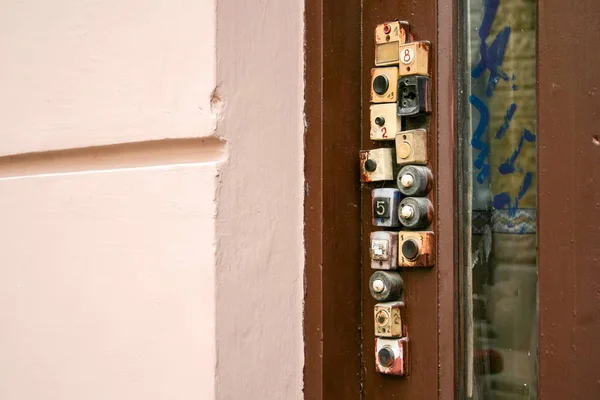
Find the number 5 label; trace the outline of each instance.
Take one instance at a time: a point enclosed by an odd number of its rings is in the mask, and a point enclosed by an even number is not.
[[[389,218],[390,216],[390,200],[387,198],[378,197],[374,199],[373,204],[373,211],[376,218]]]
[[[371,193],[372,209],[372,223],[375,226],[390,227],[395,227],[399,226],[398,211],[397,212],[401,197],[399,189],[389,188],[380,188],[376,189],[373,189]]]

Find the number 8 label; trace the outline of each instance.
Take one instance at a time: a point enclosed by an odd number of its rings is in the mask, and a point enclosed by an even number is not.
[[[406,47],[401,50],[401,60],[403,64],[411,64],[414,58],[414,49],[411,47]]]

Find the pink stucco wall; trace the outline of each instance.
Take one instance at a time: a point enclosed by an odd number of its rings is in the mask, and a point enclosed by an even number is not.
[[[76,399],[300,399],[302,395],[302,187],[302,1],[168,0],[84,1],[0,0],[0,53],[0,225],[0,400]]]
[[[303,241],[303,89],[303,0],[218,0],[217,77],[226,106],[223,120],[219,122],[218,132],[228,141],[229,157],[222,170],[217,207],[217,315],[216,322],[218,363],[217,395],[219,399],[293,400],[301,398],[303,355],[302,320],[304,246]]]

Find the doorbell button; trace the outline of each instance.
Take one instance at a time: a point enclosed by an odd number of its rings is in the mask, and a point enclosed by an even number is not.
[[[374,78],[373,83],[373,89],[375,93],[381,96],[385,94],[388,91],[389,87],[389,79],[385,76],[387,75],[379,75]]]
[[[385,285],[383,281],[379,279],[375,279],[373,282],[372,287],[374,292],[379,293],[380,293],[385,289]]]
[[[402,253],[407,259],[412,260],[416,258],[418,256],[419,252],[419,248],[417,243],[412,239],[407,239],[402,245]]]
[[[376,231],[370,233],[370,240],[371,244],[370,248],[371,264],[371,269],[384,270],[393,270],[397,268],[398,256],[398,232],[382,231]]]
[[[372,159],[368,159],[365,163],[365,170],[367,170],[369,172],[373,172],[376,170],[377,166],[377,165],[376,161]]]
[[[367,150],[362,150],[359,152],[360,170],[361,182],[372,182],[389,180],[393,180],[394,171],[393,168],[393,148],[377,148],[379,149]]]
[[[397,301],[401,299],[403,288],[403,280],[398,272],[382,271],[375,271],[371,277],[369,286],[372,297],[378,301]],[[380,284],[384,287],[378,292],[374,290],[375,287],[380,288]],[[375,281],[380,281],[380,283],[375,284]]]
[[[399,70],[397,66],[392,67],[374,68],[371,71],[371,86],[370,101],[373,103],[397,103],[398,98],[397,94]]]
[[[427,143],[427,130],[423,129],[413,129],[415,130],[401,131],[395,136],[396,154],[396,160],[398,165],[406,165],[411,164],[426,165],[428,164]]]
[[[388,368],[393,365],[395,358],[395,357],[394,353],[392,349],[388,347],[383,347],[385,348],[380,349],[378,353],[378,360],[381,366],[388,367]]]
[[[429,199],[422,197],[406,197],[401,201],[399,209],[400,209],[399,216],[400,223],[404,226],[410,229],[422,229],[427,227],[430,225],[433,218],[433,205]]]
[[[401,118],[397,115],[395,103],[386,103],[382,104],[374,104],[370,106],[370,139],[376,141],[394,141],[396,136],[401,130]]]
[[[431,231],[401,231],[398,236],[399,244],[399,254],[398,265],[401,267],[433,267],[435,264],[435,234]]]
[[[376,371],[385,374],[401,376],[406,376],[409,372],[409,360],[408,347],[409,339],[405,337],[394,339],[376,337],[375,342],[375,351]]]
[[[397,179],[397,185],[402,194],[408,197],[417,196],[426,196],[430,191],[432,187],[433,175],[428,167],[415,165],[406,165],[399,171]]]
[[[405,335],[403,322],[401,313],[404,307],[404,302],[400,301],[389,302],[377,303],[374,308],[374,313],[375,335],[379,337],[401,337]]]
[[[412,218],[414,215],[414,209],[412,206],[408,205],[407,206],[403,206],[401,210],[401,217],[403,220],[407,220]]]

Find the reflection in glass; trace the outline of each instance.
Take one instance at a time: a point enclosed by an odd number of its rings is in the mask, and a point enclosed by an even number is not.
[[[459,164],[461,171],[459,189],[463,211],[461,215],[462,249],[462,346],[464,350],[463,397],[479,400],[498,399],[537,399],[537,287],[536,234],[536,58],[536,4],[534,0],[463,0],[461,11],[462,23],[459,88]]]

